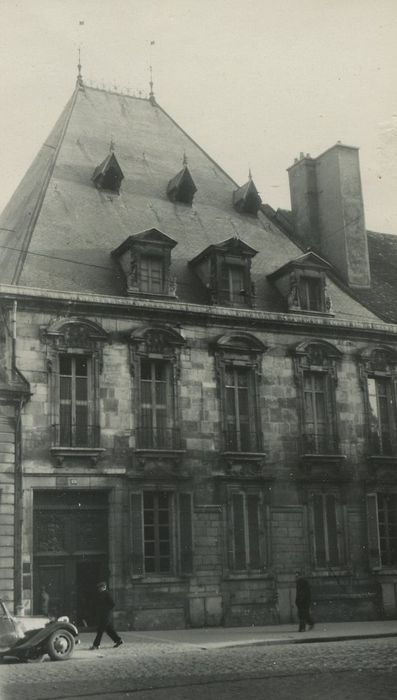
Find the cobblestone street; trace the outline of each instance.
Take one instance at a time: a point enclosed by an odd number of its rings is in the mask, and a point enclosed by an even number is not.
[[[169,697],[197,699],[206,696],[207,700],[226,698],[276,697],[287,700],[314,699],[320,696],[330,700],[387,698],[397,697],[397,638],[374,639],[321,643],[254,646],[205,650],[193,645],[142,638],[139,643],[126,641],[117,651],[106,645],[98,651],[88,651],[89,637],[84,635],[82,646],[71,660],[63,663],[44,662],[37,664],[3,663],[0,669],[2,700],[57,700],[63,698],[110,698],[114,700],[132,696],[137,700],[151,700]]]

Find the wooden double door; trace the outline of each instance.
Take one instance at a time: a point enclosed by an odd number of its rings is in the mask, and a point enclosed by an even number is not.
[[[34,614],[44,613],[48,602],[48,615],[53,616],[68,615],[72,621],[80,627],[92,627],[95,622],[95,613],[93,605],[97,581],[108,579],[108,493],[104,491],[64,491],[35,491],[34,496]],[[48,601],[43,594],[43,587],[48,596]]]

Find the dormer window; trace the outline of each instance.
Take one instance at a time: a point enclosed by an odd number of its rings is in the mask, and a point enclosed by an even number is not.
[[[175,278],[170,273],[171,251],[177,243],[167,235],[155,229],[151,229],[128,237],[116,250],[112,251],[112,255],[117,261],[122,270],[125,280],[127,295],[142,295],[175,296],[176,292]]]
[[[311,251],[288,263],[267,277],[284,297],[290,312],[332,313],[332,305],[328,292],[326,272],[331,269],[328,263]]]
[[[97,189],[105,190],[119,194],[121,183],[124,178],[124,176],[116,157],[112,150],[100,165],[98,165],[93,174],[92,179]]]
[[[208,291],[209,303],[223,305],[241,307],[252,307],[254,302],[254,286],[250,275],[252,257],[258,252],[239,239],[233,238],[219,244],[210,246],[193,259],[190,263]]]
[[[186,164],[181,171],[169,181],[167,188],[167,197],[173,202],[180,202],[191,206],[192,204],[194,195],[197,189],[191,174]]]
[[[248,182],[233,192],[233,204],[236,210],[241,213],[250,214],[256,216],[261,204],[261,199],[250,174]]]

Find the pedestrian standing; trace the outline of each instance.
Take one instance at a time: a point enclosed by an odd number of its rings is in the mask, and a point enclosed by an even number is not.
[[[299,626],[299,632],[304,632],[306,628],[306,623],[309,627],[310,631],[314,626],[314,622],[310,612],[311,600],[311,590],[309,582],[301,573],[300,571],[296,571],[296,597],[295,602],[298,610]]]
[[[106,582],[99,582],[97,586],[96,611],[96,615],[97,633],[93,643],[90,649],[98,649],[100,645],[103,633],[106,632],[114,643],[114,648],[119,647],[123,642],[122,640],[114,628],[111,620],[112,612],[115,605],[111,595],[107,589],[107,585]]]
[[[49,595],[44,585],[42,585],[40,589],[40,610],[42,615],[48,616],[49,608]]]

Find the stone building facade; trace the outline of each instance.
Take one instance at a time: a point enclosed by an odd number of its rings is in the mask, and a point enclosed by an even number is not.
[[[323,620],[361,619],[396,614],[397,534],[397,434],[396,430],[397,320],[383,315],[376,306],[378,278],[371,278],[372,261],[364,219],[357,150],[338,144],[317,159],[302,158],[290,168],[292,212],[277,212],[262,203],[251,177],[241,188],[154,102],[89,88],[79,81],[73,97],[2,215],[1,304],[0,594],[21,611],[39,611],[41,585],[49,592],[51,613],[68,613],[80,624],[92,622],[92,595],[97,579],[107,578],[114,593],[119,625],[136,629],[213,625],[268,624],[293,621],[295,571],[302,568],[311,580],[317,614]],[[328,243],[334,234],[336,251]]]

